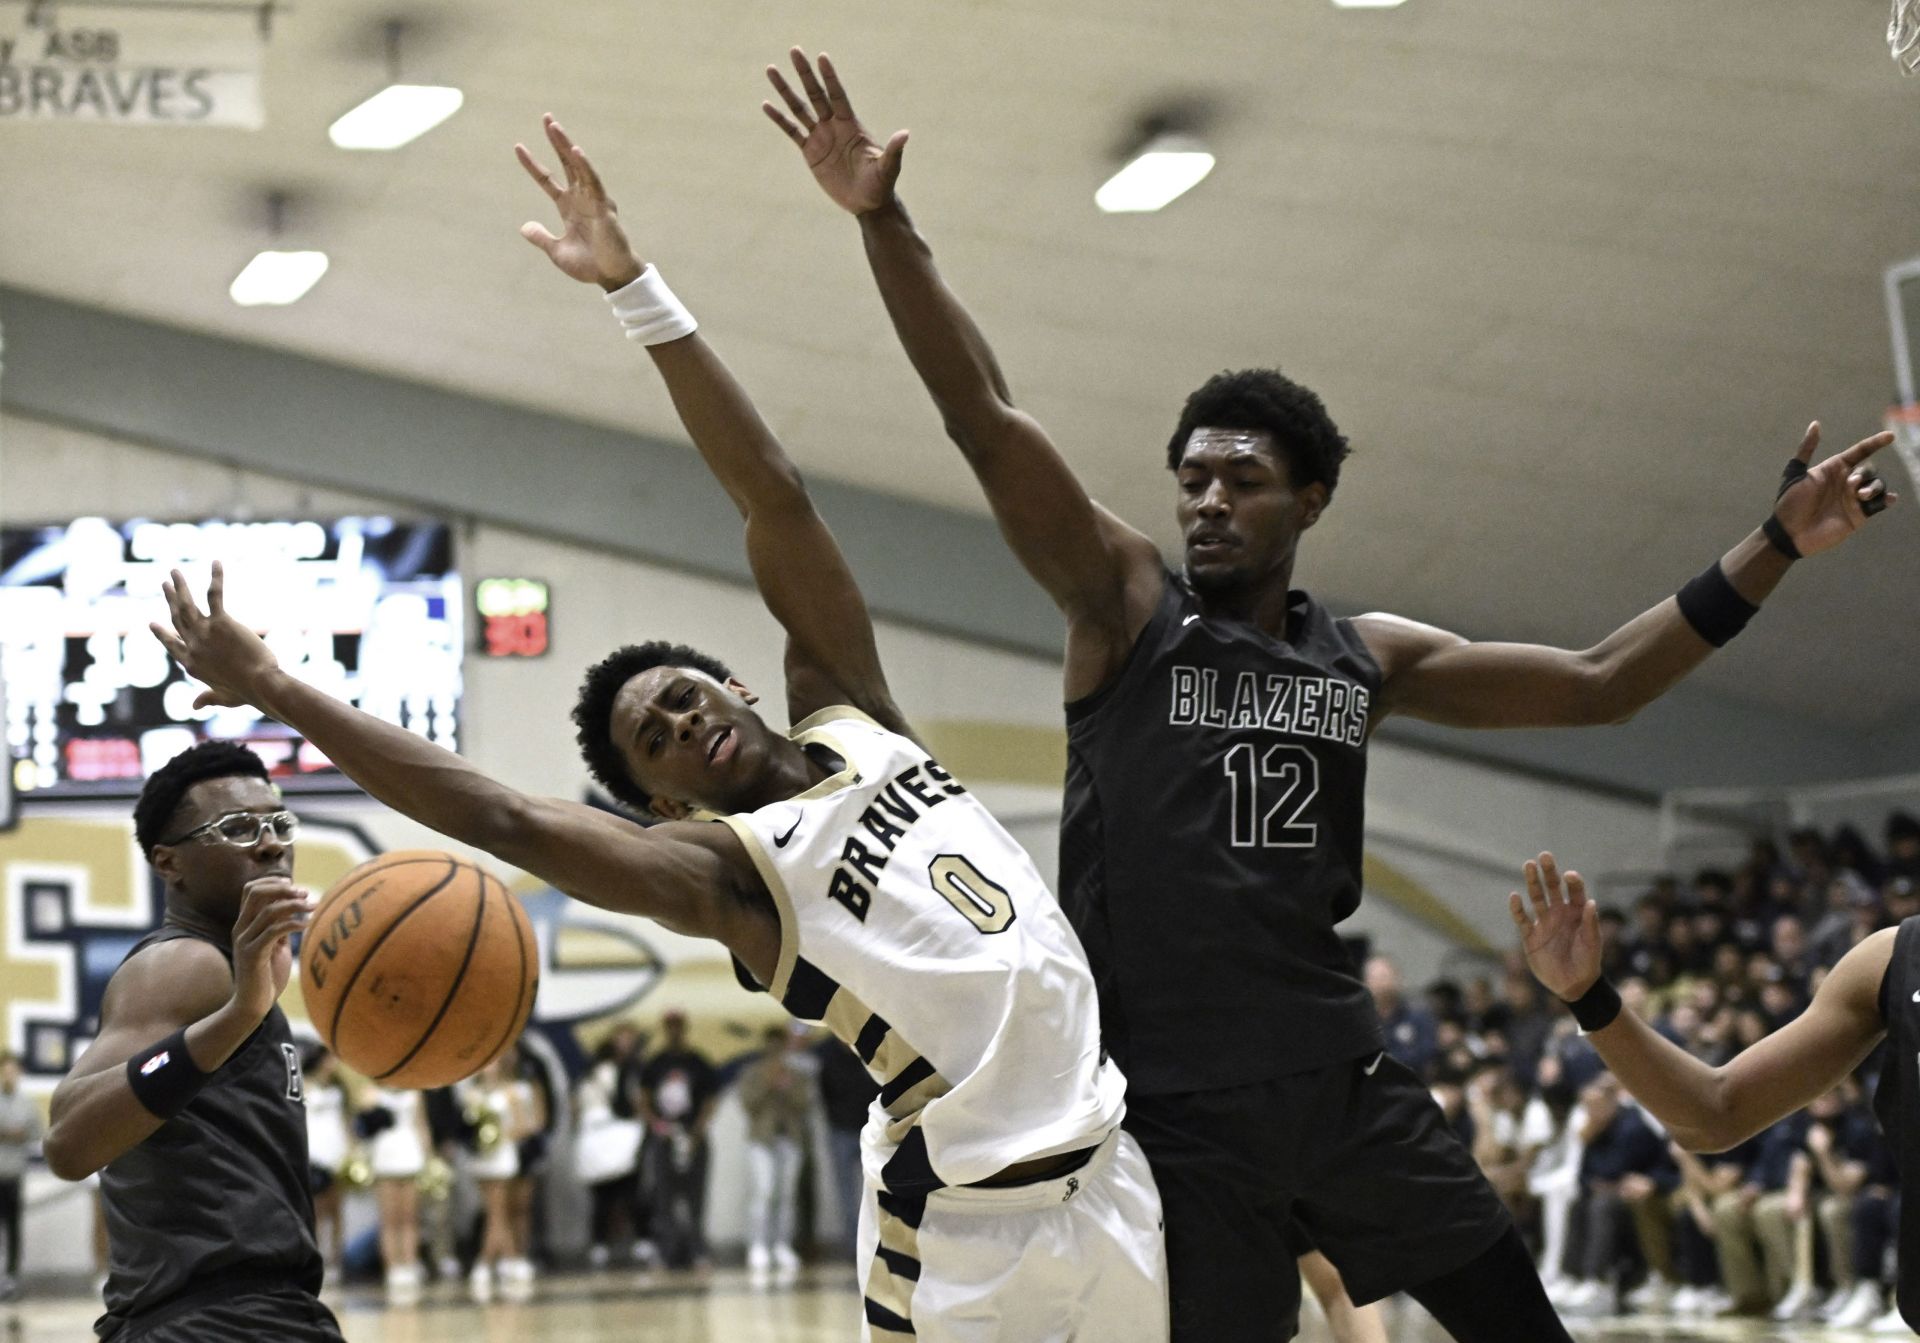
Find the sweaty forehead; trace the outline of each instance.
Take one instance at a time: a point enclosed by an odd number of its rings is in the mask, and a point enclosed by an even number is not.
[[[1201,426],[1191,431],[1182,455],[1182,462],[1223,461],[1250,454],[1258,456],[1270,464],[1278,466],[1281,461],[1272,433],[1263,429],[1225,428]]]

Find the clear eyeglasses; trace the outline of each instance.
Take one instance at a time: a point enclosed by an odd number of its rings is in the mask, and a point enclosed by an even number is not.
[[[298,832],[298,819],[292,812],[284,810],[270,813],[242,812],[227,813],[174,839],[161,842],[175,846],[206,835],[210,841],[242,848],[256,847],[270,828],[277,840],[283,843],[291,843]]]

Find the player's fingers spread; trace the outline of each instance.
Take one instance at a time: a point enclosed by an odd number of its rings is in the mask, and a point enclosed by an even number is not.
[[[1896,435],[1889,431],[1883,431],[1851,446],[1840,455],[1848,466],[1853,466],[1865,461],[1893,442]]]
[[[1532,923],[1525,911],[1525,903],[1518,892],[1511,892],[1509,900],[1510,915],[1517,929],[1524,933],[1531,931]]]
[[[170,655],[177,660],[183,660],[187,651],[184,644],[169,630],[157,622],[150,622],[149,629]]]
[[[809,131],[813,128],[814,122],[805,105],[781,73],[771,65],[768,69],[769,77],[789,111],[800,126]]]
[[[823,52],[819,60],[819,70],[831,105],[837,114],[849,117],[854,115],[850,102],[829,55]]]
[[[763,112],[790,138],[797,144],[804,144],[805,137],[796,124],[769,101],[762,101]]]
[[[208,609],[210,616],[218,618],[224,614],[224,567],[221,561],[215,559],[213,563],[208,593]]]
[[[529,221],[521,226],[519,231],[521,236],[550,255],[559,241],[549,230],[537,222]]]
[[[1545,917],[1548,903],[1539,868],[1535,861],[1529,860],[1524,866],[1524,875],[1529,899],[1533,907],[1535,918]]]
[[[883,165],[889,172],[897,172],[909,137],[909,132],[904,129],[894,134],[888,142],[883,153]]]
[[[1550,901],[1557,902],[1562,899],[1561,875],[1554,857],[1551,853],[1543,852],[1538,859],[1543,883]]]
[[[1575,871],[1569,870],[1565,875],[1565,881],[1568,903],[1577,908],[1587,902],[1587,890],[1585,880]]]
[[[1802,443],[1796,454],[1796,459],[1803,463],[1809,463],[1820,442],[1821,432],[1819,423],[1815,421],[1810,423],[1804,434]]]
[[[824,120],[831,115],[831,108],[824,90],[814,72],[812,64],[802,55],[796,52],[795,67],[813,109],[817,117]]]
[[[515,144],[516,156],[528,174],[551,200],[558,202],[564,194],[548,169],[537,161],[523,144]]]

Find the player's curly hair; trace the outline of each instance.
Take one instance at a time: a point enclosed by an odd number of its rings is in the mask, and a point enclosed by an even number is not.
[[[162,844],[187,791],[201,781],[225,777],[254,777],[270,782],[270,772],[259,756],[243,744],[222,740],[205,740],[181,752],[153,773],[146,782],[134,809],[136,840],[150,862],[155,847]]]
[[[619,801],[644,813],[651,812],[652,796],[632,779],[612,736],[611,720],[614,702],[621,688],[635,676],[656,666],[667,665],[695,669],[724,684],[733,673],[720,660],[686,645],[659,640],[621,647],[588,670],[572,715],[577,728],[576,739],[593,778]]]
[[[1271,434],[1287,465],[1291,484],[1297,488],[1316,482],[1324,483],[1330,498],[1337,485],[1342,463],[1350,453],[1350,445],[1333,421],[1318,395],[1274,369],[1259,368],[1219,372],[1189,396],[1168,446],[1167,461],[1169,470],[1177,469],[1192,431],[1201,427],[1266,431]]]

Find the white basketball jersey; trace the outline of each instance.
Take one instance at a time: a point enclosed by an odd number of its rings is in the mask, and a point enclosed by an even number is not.
[[[770,993],[798,1018],[822,1023],[855,1050],[882,1088],[862,1138],[867,1171],[885,1188],[902,1194],[976,1182],[1022,1161],[1097,1144],[1124,1114],[1124,1079],[1102,1050],[1095,986],[1083,947],[1026,853],[975,798],[913,742],[851,708],[830,708],[807,718],[788,735],[803,747],[824,746],[844,761],[844,770],[794,798],[723,819],[742,840],[774,898],[781,922],[781,955]]]

